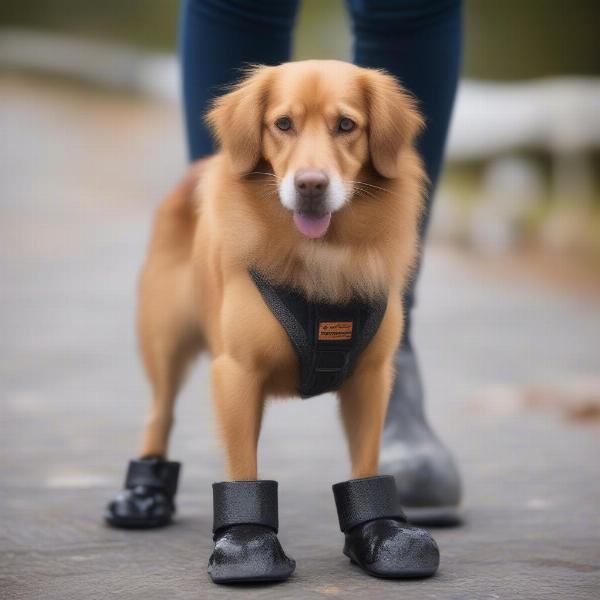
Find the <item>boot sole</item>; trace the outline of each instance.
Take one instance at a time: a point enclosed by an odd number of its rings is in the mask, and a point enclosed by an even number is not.
[[[253,577],[241,577],[237,578],[219,577],[214,577],[209,574],[213,583],[220,585],[256,583],[258,584],[262,583],[277,582],[281,582],[287,580],[292,574],[278,577],[261,576]]]
[[[405,570],[400,573],[388,574],[379,573],[368,569],[359,564],[351,557],[344,553],[349,557],[350,563],[361,569],[362,571],[370,576],[382,579],[422,579],[432,577],[437,572],[437,568],[433,570],[429,569],[415,570]]]
[[[137,519],[116,518],[112,516],[105,516],[105,522],[112,527],[122,529],[151,529],[163,527],[170,525],[172,522],[172,518],[164,519],[143,520]]]
[[[208,573],[213,583],[222,585],[233,584],[259,583],[280,582],[287,580],[294,572],[297,564],[294,561],[292,569],[287,572],[281,572],[277,574],[258,573],[254,575],[250,574],[244,575],[227,575],[226,573],[220,572],[222,574],[214,573],[209,570]]]

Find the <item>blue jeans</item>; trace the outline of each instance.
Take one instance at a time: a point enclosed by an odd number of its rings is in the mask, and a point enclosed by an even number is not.
[[[423,158],[430,183],[426,212],[421,227],[421,239],[425,235],[431,203],[440,172],[449,122],[460,69],[462,45],[462,0],[346,0],[354,33],[353,62],[361,66],[385,69],[399,79],[418,99],[428,125],[418,141],[418,148]],[[183,0],[180,27],[180,47],[183,81],[183,94],[187,135],[190,159],[196,159],[213,152],[213,141],[201,118],[211,99],[223,91],[224,86],[238,79],[241,67],[247,64],[278,64],[290,60],[293,29],[299,2],[295,0]],[[410,317],[414,299],[414,279],[406,290],[404,302],[406,314],[405,343],[410,344]]]

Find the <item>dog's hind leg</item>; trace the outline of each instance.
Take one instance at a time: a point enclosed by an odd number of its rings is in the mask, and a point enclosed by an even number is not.
[[[140,346],[147,374],[152,386],[152,404],[145,424],[140,459],[130,461],[125,482],[125,487],[107,507],[105,518],[112,525],[120,527],[150,528],[169,524],[175,511],[175,499],[180,467],[179,463],[166,460],[169,435],[172,427],[174,402],[186,368],[198,349],[198,338],[181,305],[186,286],[184,278],[178,281],[173,273],[157,275],[151,261],[146,265],[141,281],[139,323]]]
[[[167,455],[169,438],[172,427],[175,400],[188,367],[200,349],[200,340],[197,327],[193,322],[186,298],[191,292],[187,289],[190,284],[190,277],[172,274],[165,280],[153,280],[152,265],[147,265],[140,284],[140,304],[138,322],[140,348],[146,372],[152,388],[152,401],[145,423],[139,457],[146,458],[152,457],[165,459]]]
[[[198,163],[192,166],[187,176],[174,192],[160,206],[157,212],[147,257],[139,282],[138,327],[139,344],[146,372],[152,387],[152,403],[146,422],[140,456],[166,458],[169,435],[173,420],[173,405],[187,367],[200,347],[200,333],[194,310],[192,266],[193,240],[197,221],[196,206],[194,198],[202,163]]]
[[[113,526],[145,528],[167,525],[175,511],[175,499],[180,467],[179,463],[166,460],[169,437],[172,425],[175,398],[183,379],[186,368],[201,346],[200,330],[194,315],[193,306],[191,253],[196,220],[196,215],[193,200],[194,178],[192,174],[159,208],[147,259],[141,276],[139,290],[138,332],[142,357],[152,388],[152,403],[145,426],[139,459],[130,461],[123,490],[107,505],[105,520]]]

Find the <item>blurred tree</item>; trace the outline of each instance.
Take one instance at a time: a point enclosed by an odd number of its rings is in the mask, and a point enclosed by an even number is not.
[[[465,75],[477,78],[502,79],[519,79],[545,76],[575,74],[581,75],[600,74],[600,0],[466,0],[466,15],[465,22],[466,38]]]
[[[175,44],[177,16],[179,2],[174,0],[3,0],[0,3],[0,25],[36,29],[87,37],[112,39],[118,42],[134,44],[152,48],[173,49]]]
[[[466,33],[465,76],[495,79],[518,79],[554,75],[577,74],[600,74],[600,0],[466,0]],[[175,49],[179,2],[174,0],[3,0],[0,4],[0,25],[48,30],[62,33],[108,39],[159,49]],[[349,54],[349,30],[343,0],[303,0],[296,41],[296,58],[347,58]]]

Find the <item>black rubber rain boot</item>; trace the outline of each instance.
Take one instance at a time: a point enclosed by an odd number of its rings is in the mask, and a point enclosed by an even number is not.
[[[295,570],[295,561],[286,555],[277,537],[278,525],[278,512],[277,481],[261,480],[259,481],[238,481],[213,483],[214,522],[213,528],[215,547],[209,561],[208,572],[214,583],[221,584],[278,581],[286,580]]]
[[[123,490],[108,504],[105,513],[105,521],[113,526],[123,528],[153,528],[168,525],[171,521],[176,509],[174,499],[177,489],[180,467],[180,463],[167,461],[157,458],[130,460]]]
[[[421,525],[452,526],[460,523],[461,480],[456,463],[451,453],[435,434],[427,422],[423,406],[423,390],[418,363],[409,339],[397,353],[395,359],[396,376],[390,399],[384,428],[380,458],[380,473],[395,476],[400,502],[409,521]]]
[[[383,578],[412,578],[433,576],[439,565],[439,549],[434,539],[424,530],[408,525],[399,504],[394,478],[390,476],[378,476],[351,480],[333,485],[333,490],[340,527],[345,536],[343,553],[370,575]]]

